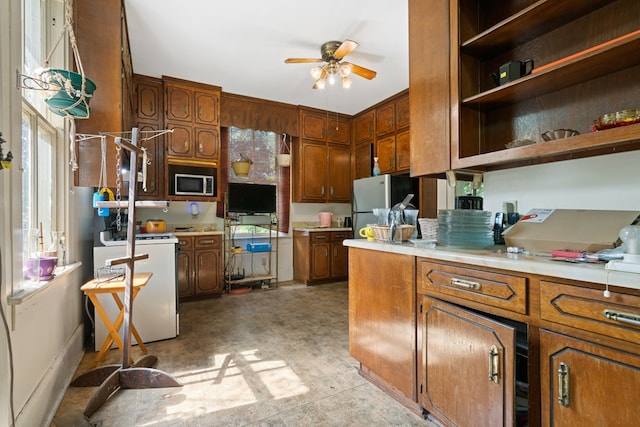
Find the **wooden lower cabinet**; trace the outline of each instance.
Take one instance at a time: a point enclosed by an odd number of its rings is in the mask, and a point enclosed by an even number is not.
[[[627,426],[638,425],[640,414],[640,355],[618,350],[541,329],[540,338],[542,409],[542,425],[557,426]]]
[[[209,296],[218,296],[222,294],[222,268],[221,235],[206,235],[204,236],[179,236],[179,242],[180,248],[178,254],[178,293],[180,299],[185,299]]]
[[[604,285],[468,264],[353,247],[349,247],[349,351],[359,361],[361,374],[413,410],[446,426],[637,426],[640,412],[640,293],[633,289],[610,287],[611,295],[603,296]]]
[[[516,349],[515,344],[515,329],[509,325],[444,302],[428,297],[423,297],[421,303],[423,344],[421,402],[423,407],[447,426],[514,426],[515,408],[514,402]]]
[[[349,353],[360,362],[360,374],[415,411],[420,413],[417,395],[416,377],[416,296],[414,284],[415,266],[413,258],[404,255],[356,248],[350,247],[349,252]]]
[[[352,233],[348,231],[321,231],[317,232],[299,231],[294,231],[294,244],[293,255],[294,279],[307,284],[326,282],[346,279],[348,272],[348,249],[341,244],[344,240],[352,237]]]

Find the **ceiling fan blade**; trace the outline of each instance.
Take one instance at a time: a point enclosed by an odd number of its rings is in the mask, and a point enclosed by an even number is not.
[[[314,63],[323,62],[323,59],[317,58],[288,58],[283,62],[288,63]]]
[[[360,45],[356,42],[351,40],[345,40],[335,51],[333,54],[334,58],[338,60],[342,59]]]
[[[374,71],[358,65],[352,63],[348,63],[351,67],[351,73],[355,74],[369,80],[371,80],[376,77],[377,73]]]

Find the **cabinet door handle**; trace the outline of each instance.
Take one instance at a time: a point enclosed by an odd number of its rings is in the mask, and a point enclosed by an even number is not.
[[[201,120],[202,118],[202,107],[200,106],[199,108],[198,115]]]
[[[557,373],[558,373],[558,403],[565,407],[569,407],[569,366],[560,361]]]
[[[328,259],[329,253],[328,255],[328,251],[325,247],[325,257],[327,257]]]
[[[188,115],[189,111],[188,106],[188,104],[185,104],[184,107],[184,111],[185,115]]]
[[[200,240],[199,243],[202,244],[209,244],[209,245],[214,243],[214,240],[213,239],[209,239],[207,240]]]
[[[332,185],[330,188],[330,195],[333,196],[334,194],[334,189]]]
[[[203,150],[203,146],[201,142],[199,142],[199,151],[201,154]]]
[[[185,139],[184,144],[184,149],[187,150],[188,150],[189,145],[189,141]]]
[[[451,278],[450,281],[450,285],[470,289],[479,290],[482,288],[481,287],[480,283],[462,279],[455,278]]]
[[[608,319],[637,326],[640,326],[640,316],[631,313],[619,312],[614,310],[606,309],[603,311],[603,315]]]
[[[324,240],[328,237],[324,235],[319,235],[314,237],[316,238],[314,239],[319,240]]]
[[[188,268],[188,259],[186,258],[184,258],[183,262],[183,266],[186,271]]]
[[[153,102],[149,102],[149,107],[151,114],[154,114],[155,116],[155,106]]]
[[[326,186],[322,185],[321,190],[321,195],[323,195],[324,197],[325,193],[325,187]]]
[[[492,345],[489,351],[489,380],[497,384],[499,383],[499,353],[498,349],[496,345]]]

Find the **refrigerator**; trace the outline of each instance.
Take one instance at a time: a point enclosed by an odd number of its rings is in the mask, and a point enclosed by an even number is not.
[[[352,207],[352,218],[354,234],[354,238],[361,238],[357,230],[369,224],[377,224],[377,219],[373,213],[373,208],[390,208],[399,203],[409,194],[415,194],[410,203],[418,208],[419,204],[419,178],[412,178],[407,175],[395,175],[385,174],[382,175],[358,179],[353,182]]]

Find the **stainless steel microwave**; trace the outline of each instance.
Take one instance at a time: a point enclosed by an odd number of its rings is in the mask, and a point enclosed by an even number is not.
[[[210,197],[216,195],[215,181],[215,177],[211,175],[190,174],[184,173],[174,173],[173,188],[174,190],[173,194],[177,195]]]

